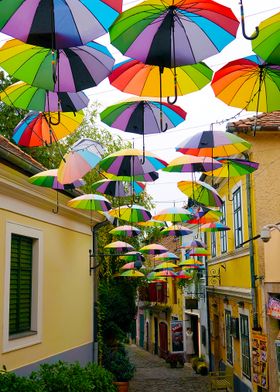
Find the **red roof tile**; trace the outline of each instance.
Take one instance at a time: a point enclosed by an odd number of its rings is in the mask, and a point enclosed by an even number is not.
[[[235,132],[244,132],[253,131],[255,126],[257,131],[276,131],[280,130],[280,111],[275,111],[270,113],[263,113],[258,115],[256,120],[256,116],[251,117],[233,122],[227,123],[227,130]]]

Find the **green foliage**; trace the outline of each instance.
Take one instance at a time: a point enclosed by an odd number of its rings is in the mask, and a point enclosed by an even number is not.
[[[131,380],[135,372],[135,366],[131,363],[127,353],[124,347],[120,346],[115,348],[106,347],[104,351],[103,366],[112,373],[115,381],[127,381]]]
[[[24,377],[17,376],[15,373],[9,372],[2,372],[1,370],[0,377],[0,392],[44,392],[45,390],[42,384],[41,383],[31,379]]]

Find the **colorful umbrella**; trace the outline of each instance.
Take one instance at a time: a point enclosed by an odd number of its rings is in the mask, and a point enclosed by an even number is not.
[[[201,247],[206,249],[207,247],[207,243],[206,245],[203,241],[199,240],[193,240],[185,246],[180,247],[183,248],[188,248],[197,247]]]
[[[7,42],[0,48],[0,66],[16,79],[21,80],[33,86],[56,92],[77,92],[97,85],[107,77],[112,70],[114,63],[114,59],[106,47],[94,42],[90,42],[83,46],[64,49],[53,50],[33,45],[29,45],[15,39]]]
[[[184,270],[177,272],[177,274],[176,278],[183,279],[189,279],[189,280],[193,278],[193,275],[190,273]]]
[[[258,169],[259,165],[259,163],[253,162],[245,159],[231,158],[226,157],[224,158],[218,158],[218,160],[222,165],[221,167],[217,169],[212,172],[207,172],[204,174],[211,175],[218,177],[228,177],[240,176],[251,173]]]
[[[198,202],[207,206],[222,207],[223,202],[217,191],[213,187],[206,183],[201,181],[181,181],[177,183],[177,187],[185,194],[189,196],[194,200]],[[192,218],[190,217],[189,221]]]
[[[101,156],[104,152],[104,150],[100,143],[93,140],[89,138],[82,138],[72,145],[70,152],[66,153],[58,169],[58,180],[62,183],[68,183],[73,181],[78,178],[82,177],[98,164],[101,160]]]
[[[183,208],[176,207],[172,207],[160,211],[159,213],[154,216],[153,215],[153,219],[163,221],[169,221],[173,223],[178,222],[185,222],[191,219],[193,216],[187,209]]]
[[[154,267],[154,270],[158,271],[156,270],[167,269],[172,269],[177,267],[177,265],[171,262],[164,262],[160,264],[159,264]]]
[[[125,255],[120,256],[120,259],[126,261],[141,261],[141,262],[145,261],[144,256],[139,252],[135,251],[131,251],[124,254]]]
[[[125,277],[144,277],[145,275],[141,272],[137,270],[128,270],[126,271],[121,273],[120,276]]]
[[[157,220],[151,219],[150,220],[143,222],[139,222],[138,225],[144,227],[161,227],[165,226],[165,222]]]
[[[84,194],[86,195],[79,196],[71,200],[67,203],[69,207],[92,211],[108,211],[111,209],[111,205],[109,201],[104,197],[100,195],[94,194]]]
[[[157,180],[159,176],[159,175],[156,171],[152,171],[154,172],[147,173],[140,175],[134,175],[133,178],[135,181],[146,182],[153,182]],[[131,182],[132,180],[132,176],[130,175],[114,175],[110,173],[105,172],[101,173],[107,178],[114,180],[127,182]]]
[[[144,64],[136,60],[127,60],[114,66],[113,71],[109,77],[109,81],[113,86],[126,93],[130,93],[135,95],[147,97],[166,97],[175,95],[174,86],[174,70],[151,65]],[[200,90],[210,82],[212,77],[212,70],[202,62],[197,64],[184,66],[176,68],[177,79],[176,86],[176,95],[183,95]]]
[[[280,109],[280,65],[276,65],[264,62],[260,57],[254,55],[232,61],[228,63],[215,73],[211,84],[216,97],[223,101],[228,105],[244,109],[250,111],[272,112]]]
[[[222,163],[212,158],[208,157],[199,157],[191,155],[185,155],[174,159],[169,163],[167,167],[162,170],[169,172],[203,172],[216,169],[222,166]]]
[[[196,247],[194,248],[192,248],[188,254],[190,256],[206,256],[211,254],[204,248]]]
[[[166,253],[162,253],[156,256],[154,260],[157,261],[162,261],[175,260],[179,260],[179,257],[175,254],[172,252],[164,252]]]
[[[251,144],[243,139],[231,133],[226,132],[209,130],[210,131],[203,131],[199,132],[194,135],[189,137],[183,141],[176,147],[176,151],[186,154],[205,157],[205,156],[212,157],[223,157],[238,154],[249,149],[251,146]]]
[[[34,147],[38,146],[49,145],[56,141],[61,139],[74,132],[81,123],[83,119],[84,115],[82,111],[78,112],[51,113],[49,112],[36,112],[32,111],[26,115],[16,127],[13,133],[12,139],[19,145],[27,147]]]
[[[280,65],[280,42],[279,38],[280,34],[280,11],[278,13],[262,21],[259,26],[259,33],[257,37],[252,41],[252,48],[254,52],[266,61],[271,64],[276,64]]]
[[[116,197],[122,197],[131,196],[133,193],[137,195],[144,191],[145,186],[146,185],[142,183],[137,181],[133,181],[131,185],[131,183],[126,184],[126,183],[122,181],[118,181],[114,180],[104,179],[105,180],[100,180],[96,182],[91,185],[91,189],[95,192],[101,192],[99,193],[105,194]]]
[[[134,249],[133,246],[128,243],[121,241],[115,241],[110,243],[105,246],[104,245],[104,249],[108,249],[111,251],[122,252],[126,252]]]
[[[197,261],[198,260],[192,259],[187,259],[182,261],[177,265],[180,266],[187,266],[195,264]]]
[[[200,229],[202,233],[203,232],[209,232],[224,231],[229,230],[231,229],[227,226],[219,222],[215,222],[211,223],[207,223],[202,225]]]
[[[184,226],[180,225],[176,224],[178,225],[173,225],[168,227],[161,230],[161,234],[164,235],[170,236],[174,236],[178,237],[188,235],[192,233],[192,230],[191,230]]]
[[[85,0],[57,1],[31,0],[26,1],[18,0],[2,0],[0,3],[0,28],[3,33],[17,38],[28,43],[54,49],[82,45],[106,33],[111,25],[122,10],[122,0],[93,0],[89,1]]]
[[[203,0],[196,2],[188,0],[147,0],[123,12],[110,28],[111,43],[119,49],[125,56],[137,59],[147,64],[158,65],[166,67],[171,67],[197,63],[202,60],[218,53],[235,38],[239,23],[230,9],[210,0]]]
[[[119,226],[109,231],[112,235],[120,236],[135,237],[141,233],[141,230],[133,226],[129,225],[122,225],[124,226]]]
[[[176,277],[177,275],[176,273],[170,270],[164,270],[156,272],[155,276],[158,277]]]
[[[134,101],[126,101],[110,106],[103,111],[100,115],[102,121],[111,127],[116,128],[131,133],[143,135],[143,146],[144,144],[144,134],[150,134],[159,133],[171,128],[175,127],[184,121],[187,113],[184,110],[177,106],[162,102],[143,100]]]
[[[199,224],[210,223],[218,221],[222,215],[222,213],[221,211],[208,209],[208,210],[204,215],[200,216],[199,214],[195,214],[195,218],[188,221],[188,224]]]
[[[139,251],[145,254],[156,255],[163,253],[168,252],[168,249],[162,245],[153,243],[145,246],[139,249]]]
[[[109,213],[112,216],[131,223],[136,223],[149,220],[151,218],[151,214],[148,210],[141,206],[137,205],[133,205],[131,206],[125,205],[111,210]]]
[[[31,86],[24,82],[19,81],[7,87],[4,91],[0,92],[0,100],[4,102],[5,104],[14,106],[17,108],[46,112],[75,112],[84,108],[88,105],[89,101],[88,97],[82,92],[75,93],[59,92],[58,93],[52,92],[36,87]]]
[[[101,160],[99,164],[100,168],[106,172],[119,176],[130,176],[135,178],[134,176],[142,175],[161,169],[166,166],[168,166],[166,162],[150,152],[146,152],[144,161],[142,160],[143,156],[142,151],[135,149],[124,149],[111,154]]]
[[[29,178],[28,181],[34,185],[46,187],[59,190],[63,190],[72,189],[85,185],[84,181],[80,179],[68,184],[61,184],[57,179],[57,169],[53,169],[49,170],[43,171]]]

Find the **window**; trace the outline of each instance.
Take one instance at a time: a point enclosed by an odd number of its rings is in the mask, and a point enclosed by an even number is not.
[[[233,208],[234,228],[234,232],[235,248],[236,248],[240,247],[243,241],[242,224],[242,212],[241,193],[241,189],[239,186],[233,193]]]
[[[240,315],[240,329],[241,347],[242,369],[242,374],[249,379],[251,379],[251,370],[250,353],[250,349],[249,328],[249,323],[248,316],[244,315]]]
[[[10,292],[9,315],[9,335],[17,334],[24,332],[31,331],[31,317],[32,295],[32,266],[33,238],[22,236],[16,234],[12,234],[11,241],[11,253],[10,276]]]
[[[36,344],[41,342],[42,320],[42,277],[43,255],[43,232],[40,230],[12,222],[6,222],[5,263],[4,294],[3,329],[3,352],[7,352]]]
[[[215,232],[211,232],[211,253],[212,257],[215,257],[216,255],[216,234]]]
[[[225,310],[225,331],[226,349],[226,357],[228,362],[232,364],[233,364],[233,349],[232,345],[231,326],[231,312],[227,310]]]
[[[220,234],[221,249],[221,253],[226,253],[227,251],[227,235],[226,231],[221,231]],[[222,217],[221,215],[220,222],[225,225],[226,225],[226,208],[225,201],[223,201],[223,203],[220,209],[221,213],[222,211]]]

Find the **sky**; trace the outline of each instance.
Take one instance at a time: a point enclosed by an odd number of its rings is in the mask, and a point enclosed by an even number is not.
[[[227,106],[215,97],[209,84],[200,91],[178,98],[176,105],[181,106],[187,113],[186,120],[177,127],[169,130],[165,133],[145,136],[146,150],[152,152],[168,162],[180,155],[175,149],[179,143],[194,133],[205,130],[209,130],[212,123],[214,130],[225,130],[227,121],[235,121],[235,119],[250,117],[256,113],[243,111],[239,116],[240,109]],[[146,190],[153,198],[156,206],[152,213],[157,213],[161,210],[175,205],[180,208],[187,202],[187,198],[176,186],[177,182],[190,177],[185,173],[169,173],[160,171],[158,180],[153,183],[147,183]],[[280,11],[280,5],[279,0],[243,0],[246,28],[246,33],[250,36],[254,31],[255,27],[263,20]],[[230,61],[252,54],[250,41],[243,38],[240,25],[238,31],[237,38],[217,55],[203,61],[215,71]],[[85,91],[92,102],[97,101],[100,105],[100,112],[108,106],[132,96],[123,93],[112,87],[107,79],[98,86]],[[135,148],[142,149],[142,137],[107,127],[114,135],[118,135],[124,139],[133,141]],[[117,49],[110,45],[109,33],[97,40],[107,46],[115,58],[117,63],[125,59]],[[240,8],[238,0],[219,0],[218,2],[232,9],[236,16],[240,21]],[[124,0],[124,9],[137,5],[142,0]],[[101,127],[106,126],[99,120]]]
[[[186,120],[177,127],[169,130],[165,133],[145,136],[146,150],[152,152],[168,162],[180,155],[175,149],[178,144],[192,134],[204,130],[209,130],[213,122],[213,130],[225,130],[227,121],[234,121],[239,118],[249,118],[256,113],[243,111],[236,119],[230,119],[239,113],[240,109],[228,106],[216,98],[210,86],[206,86],[200,91],[178,98],[176,104],[182,107],[187,113]],[[158,180],[153,183],[147,183],[146,190],[154,199],[156,206],[153,213],[157,213],[161,210],[175,205],[179,208],[186,203],[187,198],[176,186],[177,182],[188,178],[187,173],[169,173],[160,171]],[[280,11],[280,5],[279,0],[269,0],[263,1],[243,0],[246,28],[246,33],[250,36],[261,21]],[[203,61],[215,71],[230,61],[236,59],[247,56],[253,53],[251,49],[251,41],[244,39],[239,26],[237,38],[217,55]],[[106,80],[96,87],[86,91],[92,100],[100,103],[101,107],[100,111],[113,104],[126,99],[131,96],[118,91]],[[108,127],[113,134],[119,135],[124,139],[133,141],[135,148],[142,149],[142,136],[122,132]],[[117,63],[125,59],[116,48],[111,46],[108,35],[98,41],[107,46],[115,58]],[[240,21],[240,10],[238,0],[219,0],[219,3],[231,8]],[[124,0],[124,10],[142,2],[136,0]],[[215,122],[222,122],[221,125]]]

